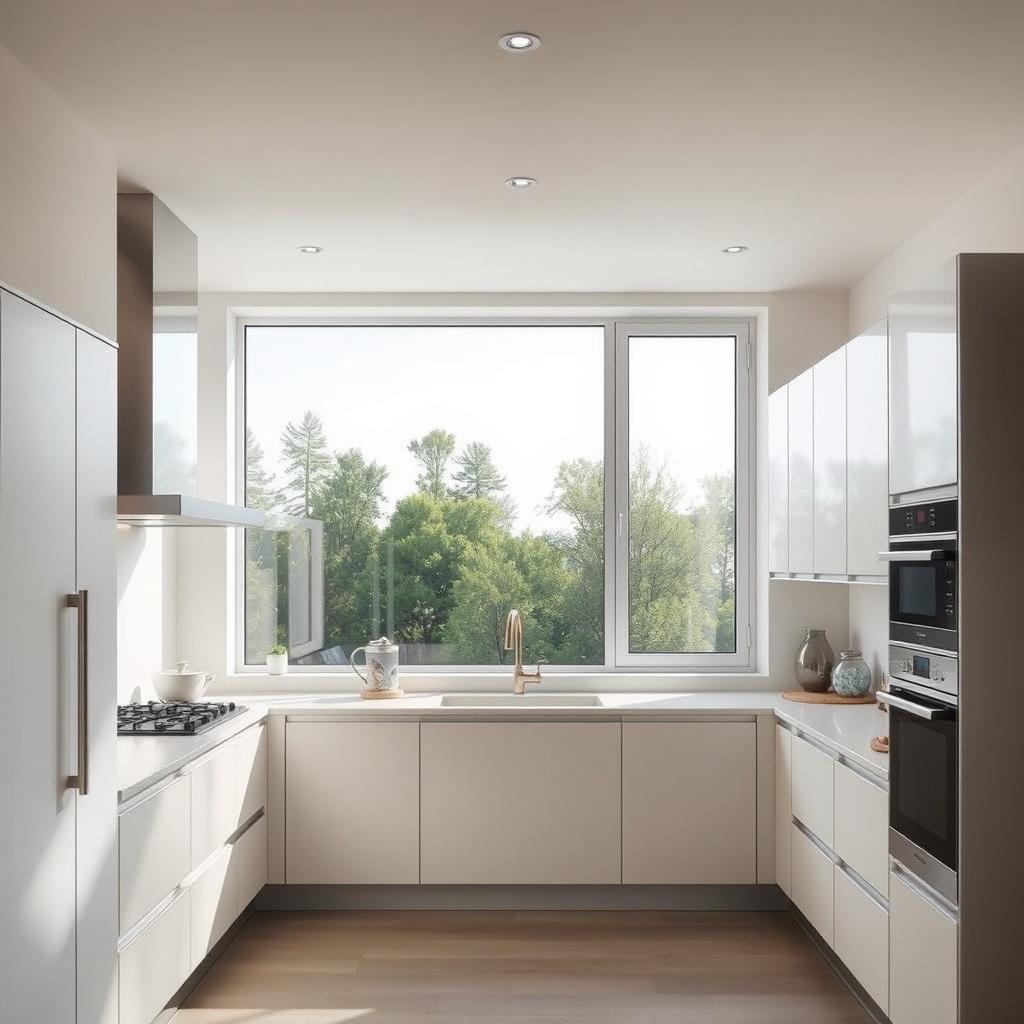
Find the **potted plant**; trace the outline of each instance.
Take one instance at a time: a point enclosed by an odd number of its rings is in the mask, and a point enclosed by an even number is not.
[[[277,643],[268,652],[266,660],[269,675],[283,675],[287,674],[288,668],[288,654],[287,649],[283,644]]]

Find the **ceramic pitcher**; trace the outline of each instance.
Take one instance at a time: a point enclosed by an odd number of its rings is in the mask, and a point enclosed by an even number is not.
[[[374,691],[386,691],[399,689],[399,647],[384,636],[352,651],[350,657],[351,666],[364,682],[368,689]],[[366,676],[361,672],[355,658],[360,652],[364,653],[365,658]]]

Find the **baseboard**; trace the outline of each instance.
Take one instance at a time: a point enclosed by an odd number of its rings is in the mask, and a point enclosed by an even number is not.
[[[801,912],[792,901],[788,901],[790,913],[834,972],[851,992],[876,1024],[892,1024],[888,1017],[860,984],[830,946]]]
[[[629,910],[775,911],[786,909],[787,901],[776,885],[702,885],[668,886],[612,885],[601,886],[581,885],[530,886],[526,885],[396,885],[392,886],[328,885],[289,885],[266,886],[256,901],[256,910]]]

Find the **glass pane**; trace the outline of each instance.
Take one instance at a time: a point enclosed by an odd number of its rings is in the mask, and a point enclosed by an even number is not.
[[[526,658],[560,664],[604,664],[604,330],[602,326],[540,327],[470,326],[336,327],[313,325],[246,328],[247,502],[323,521],[325,649],[298,659],[299,663],[347,664],[350,651],[385,633],[400,644],[402,664],[480,665],[509,663],[502,644],[506,613],[517,607],[524,617]],[[272,602],[265,595],[246,602],[246,661],[260,663],[262,645],[271,634],[292,646],[299,642],[281,609],[292,603],[286,570]],[[246,586],[256,586],[270,556],[260,545],[247,544]],[[292,587],[300,579],[308,602],[308,577],[292,571]],[[274,603],[273,629],[263,621]]]
[[[734,653],[736,649],[735,588],[735,443],[735,337],[631,337],[628,342],[629,522],[628,541],[629,645],[630,653]]]

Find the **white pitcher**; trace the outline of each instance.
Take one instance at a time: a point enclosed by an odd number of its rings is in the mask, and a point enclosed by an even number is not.
[[[350,657],[350,664],[366,685],[365,694],[396,696],[401,694],[399,687],[399,647],[384,636],[352,651]],[[362,673],[356,663],[356,655],[361,652],[365,653],[366,675]]]

